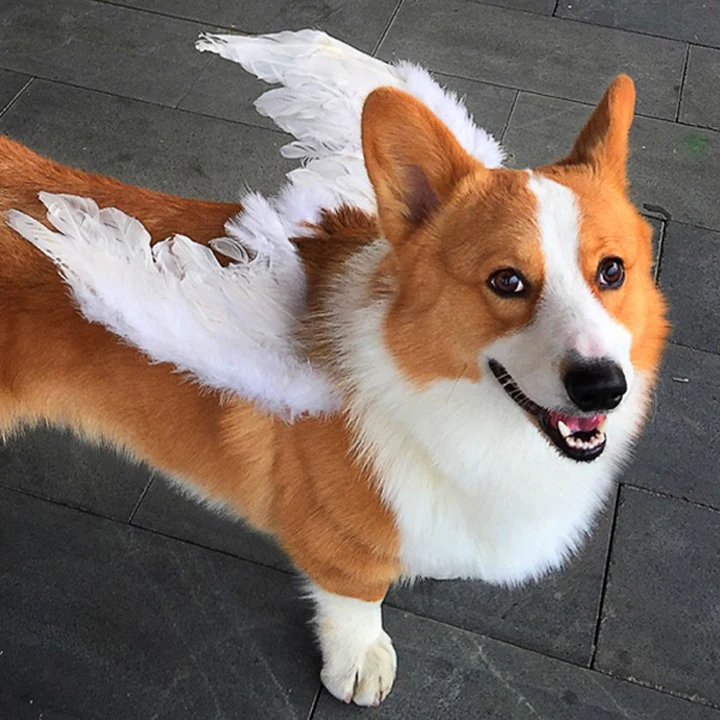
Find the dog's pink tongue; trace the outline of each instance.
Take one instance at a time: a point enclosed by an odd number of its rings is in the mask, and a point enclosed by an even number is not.
[[[555,426],[560,421],[564,422],[572,433],[581,432],[587,432],[595,430],[603,423],[606,417],[605,415],[586,416],[582,417],[566,415],[559,413],[552,413]]]

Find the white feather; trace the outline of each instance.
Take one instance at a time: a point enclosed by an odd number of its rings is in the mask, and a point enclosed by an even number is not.
[[[375,198],[363,163],[361,137],[361,113],[366,96],[377,87],[390,86],[405,90],[427,105],[448,127],[465,149],[489,168],[501,167],[505,155],[498,142],[486,131],[476,126],[466,108],[454,93],[444,89],[422,68],[407,62],[388,64],[367,55],[319,31],[303,30],[256,36],[202,34],[196,45],[198,50],[212,52],[240,64],[247,71],[267,82],[282,85],[265,93],[254,102],[258,112],[270,118],[283,130],[297,138],[281,149],[285,157],[301,160],[303,167],[288,173],[291,187],[321,190],[335,198],[332,208],[341,203],[354,205],[371,212],[375,211]]]
[[[66,195],[40,194],[55,232],[21,212],[11,210],[7,215],[8,224],[57,263],[82,313],[91,321],[99,322],[148,354],[156,362],[170,362],[213,388],[236,392],[275,412],[291,415],[332,411],[338,403],[327,379],[305,359],[295,337],[297,319],[304,302],[304,274],[293,246],[285,239],[285,226],[267,200],[259,199],[240,220],[227,224],[228,237],[214,243],[235,261],[223,268],[209,249],[179,234],[151,247],[149,234],[139,221],[114,208],[101,209],[91,200]],[[266,233],[255,233],[251,254],[242,245],[244,228],[258,229],[265,222]]]

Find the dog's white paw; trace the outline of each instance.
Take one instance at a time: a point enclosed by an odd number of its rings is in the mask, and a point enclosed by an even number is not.
[[[317,586],[311,586],[311,593],[317,607],[315,622],[323,656],[322,683],[333,696],[347,703],[353,702],[363,706],[374,706],[379,704],[387,697],[394,683],[397,665],[396,654],[390,638],[382,627],[381,602],[368,602],[354,598],[330,593]]]
[[[377,706],[387,697],[393,685],[397,667],[397,659],[391,638],[382,630],[377,639],[360,652],[347,647],[347,652],[337,649],[332,653],[325,657],[321,677],[324,686],[335,697],[347,703],[353,702],[362,706]]]

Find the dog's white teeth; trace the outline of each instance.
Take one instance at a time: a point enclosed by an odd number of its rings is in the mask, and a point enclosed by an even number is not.
[[[600,446],[605,440],[605,435],[601,430],[597,430],[595,435],[589,440],[590,448],[594,448]]]
[[[597,430],[594,436],[587,440],[582,439],[571,434],[565,436],[565,430],[567,428],[562,421],[558,423],[558,427],[567,445],[573,449],[584,450],[591,450],[597,448],[605,441],[606,437],[602,431]]]
[[[558,421],[557,427],[561,435],[566,439],[570,437],[572,433],[569,427],[562,421]]]

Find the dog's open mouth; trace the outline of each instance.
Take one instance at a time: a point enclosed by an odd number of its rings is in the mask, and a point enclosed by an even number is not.
[[[589,462],[599,457],[605,449],[607,439],[603,429],[606,419],[606,415],[591,415],[575,416],[544,408],[533,401],[524,394],[504,367],[496,361],[490,359],[489,366],[491,371],[510,398],[535,420],[540,430],[557,450],[563,455],[576,461]]]

